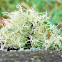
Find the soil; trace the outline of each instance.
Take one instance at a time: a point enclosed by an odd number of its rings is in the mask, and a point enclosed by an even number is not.
[[[0,62],[62,62],[62,50],[60,51],[47,51],[43,50],[45,51],[21,51],[17,52],[19,51],[13,52],[9,51],[5,52],[4,51],[0,51]]]

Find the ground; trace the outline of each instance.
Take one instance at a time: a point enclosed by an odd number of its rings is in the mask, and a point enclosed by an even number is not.
[[[25,51],[17,52],[19,51],[15,52],[8,52],[10,51],[6,52],[0,51],[0,62],[62,62],[62,51]]]

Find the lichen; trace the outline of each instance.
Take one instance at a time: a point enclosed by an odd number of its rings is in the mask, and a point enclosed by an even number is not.
[[[5,42],[5,46],[13,46],[11,45],[17,46],[21,48],[24,48],[24,46],[29,40],[31,44],[31,47],[36,48],[44,48],[45,49],[52,48],[53,45],[53,48],[59,49],[62,48],[61,46],[62,44],[62,39],[61,35],[59,35],[60,30],[57,29],[57,26],[52,25],[49,21],[50,19],[51,18],[47,16],[47,12],[43,12],[39,13],[37,12],[33,9],[25,9],[23,8],[19,5],[17,5],[17,7],[19,10],[18,11],[10,12],[11,13],[6,12],[2,13],[7,16],[8,16],[8,19],[3,19],[10,22],[9,24],[5,25],[4,24],[0,31],[0,41],[4,41]],[[26,38],[28,37],[31,39]]]

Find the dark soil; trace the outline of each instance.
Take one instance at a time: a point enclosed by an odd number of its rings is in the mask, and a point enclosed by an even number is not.
[[[25,51],[17,52],[19,51],[13,52],[9,52],[11,51],[6,52],[0,51],[0,62],[62,62],[62,51]]]

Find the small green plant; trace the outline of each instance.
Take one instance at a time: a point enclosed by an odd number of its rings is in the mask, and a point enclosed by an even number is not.
[[[25,48],[23,47],[29,42],[31,46],[31,47],[36,48],[42,48],[46,49],[51,48],[61,49],[62,47],[62,38],[59,34],[60,30],[58,30],[56,26],[52,25],[49,21],[50,17],[47,16],[47,12],[45,12],[41,13],[43,12],[39,13],[37,12],[33,9],[25,9],[23,8],[19,5],[17,5],[17,7],[19,10],[18,11],[10,12],[11,13],[6,12],[2,13],[8,17],[8,19],[3,19],[6,21],[10,22],[10,23],[6,25],[2,25],[4,26],[0,29],[0,41],[4,41],[6,47],[7,46],[16,46],[21,48]],[[29,44],[28,45],[29,47]]]

